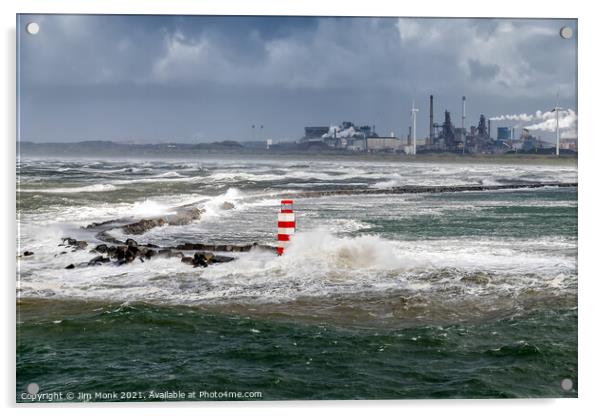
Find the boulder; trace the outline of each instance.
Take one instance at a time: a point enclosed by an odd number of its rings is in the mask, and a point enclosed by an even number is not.
[[[198,220],[203,212],[205,211],[195,207],[193,207],[184,211],[183,210],[172,216],[168,217],[168,225],[186,225],[190,223],[195,220]]]
[[[216,263],[222,263],[229,262],[235,259],[232,257],[216,255],[211,252],[203,251],[195,253],[193,257],[186,256],[182,257],[181,261],[186,264],[194,265],[192,266],[197,267],[206,267],[211,264]]]
[[[110,259],[101,255],[95,257],[88,262],[88,265],[91,266],[100,265],[104,263],[110,262]]]
[[[118,248],[114,246],[109,246],[107,249],[107,253],[109,256],[110,257],[114,258],[117,256]]]
[[[193,259],[193,265],[196,267],[202,266],[203,267],[207,267],[209,263],[206,258],[205,255],[207,253],[201,252],[199,253],[195,253]]]
[[[165,218],[158,218],[156,219],[143,219],[137,222],[123,226],[122,229],[128,234],[132,234],[137,235],[142,234],[153,228],[165,225],[166,223]]]
[[[187,243],[180,244],[176,246],[177,249],[182,250],[189,250],[187,251],[194,250],[202,250],[206,248],[206,244],[191,243],[187,242]]]
[[[75,265],[73,264],[69,264],[69,265],[64,268],[67,269],[74,269],[75,267]]]
[[[232,261],[236,258],[233,257],[217,255],[214,255],[212,259],[211,258],[212,263],[224,263]]]
[[[77,240],[73,238],[67,237],[63,237],[62,240],[62,245],[70,246],[74,246],[77,244]]]
[[[233,203],[226,201],[221,204],[221,209],[224,210],[230,210],[234,208],[236,206]]]
[[[105,244],[99,244],[101,245],[97,245],[92,251],[95,251],[101,253],[107,253],[108,251],[108,246]]]
[[[75,250],[83,249],[87,247],[88,243],[84,241],[79,241],[73,238],[68,237],[64,237],[63,239],[62,237],[62,244],[58,245],[61,246],[74,247]]]
[[[213,253],[209,252],[198,252],[194,254],[193,261],[193,265],[196,267],[200,266],[205,267],[212,263],[215,256]]]
[[[127,262],[131,262],[132,261],[137,257],[138,253],[138,248],[134,246],[130,246],[126,249],[125,254],[125,259]]]
[[[97,228],[95,227],[105,226],[111,224],[115,222],[114,220],[106,220],[108,221],[98,222],[93,222],[85,227],[86,229]]]
[[[181,258],[181,262],[186,264],[193,265],[194,263],[194,259],[192,257],[188,257],[186,256]]]
[[[138,245],[138,243],[134,240],[130,238],[128,238],[127,240],[126,238],[125,244],[128,246],[132,246],[137,247]]]
[[[132,261],[138,256],[139,252],[138,248],[135,246],[118,246],[117,249],[115,258],[116,257],[118,261],[130,262]]]
[[[171,250],[169,249],[162,249],[157,252],[156,256],[162,258],[167,258],[171,257]]]
[[[205,261],[210,262],[211,262],[214,257],[214,254],[211,252],[199,252],[194,255],[196,256],[201,256]]]
[[[125,246],[118,246],[120,247],[116,247],[116,250],[115,255],[116,259],[120,261],[125,259],[127,250],[127,247]]]

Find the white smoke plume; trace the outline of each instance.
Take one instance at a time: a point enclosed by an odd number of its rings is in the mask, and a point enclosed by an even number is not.
[[[538,110],[533,114],[508,114],[489,118],[493,121],[513,121],[518,123],[513,127],[522,127],[529,130],[552,132],[556,131],[556,115],[555,111],[542,111]],[[573,109],[559,110],[559,130],[566,130],[560,134],[564,137],[577,137],[577,115]]]
[[[554,132],[556,129],[556,116],[555,112],[548,112],[544,113],[545,117],[542,117],[542,121],[532,124],[523,127],[530,130],[537,130],[550,132]],[[573,110],[569,109],[567,110],[559,110],[559,116],[558,125],[561,130],[571,129],[575,130],[577,122],[577,115]]]
[[[338,126],[330,126],[329,131],[329,132],[323,135],[322,138],[334,138],[336,132],[336,137],[339,138],[347,138],[352,137],[356,134],[358,133],[354,128],[353,126],[350,127],[346,129],[342,129]]]
[[[517,121],[528,122],[532,121],[534,116],[533,115],[529,115],[525,113],[521,113],[523,114],[502,115],[490,118],[490,120],[495,121]]]
[[[561,138],[567,138],[572,139],[577,138],[577,130],[575,129],[568,129],[570,130],[562,131],[560,133]]]

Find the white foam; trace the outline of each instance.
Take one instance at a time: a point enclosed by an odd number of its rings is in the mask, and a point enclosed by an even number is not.
[[[155,176],[158,178],[180,178],[184,176],[175,171],[169,171]]]
[[[496,295],[496,291],[513,293],[534,288],[562,289],[575,282],[576,261],[568,257],[554,260],[554,256],[513,248],[510,244],[498,246],[484,241],[464,242],[464,248],[452,240],[404,242],[394,242],[375,236],[337,237],[323,230],[297,233],[283,256],[277,257],[274,253],[254,250],[248,253],[237,253],[238,261],[195,269],[175,259],[154,259],[143,263],[137,262],[119,267],[110,265],[69,270],[64,270],[65,264],[89,261],[90,254],[84,251],[53,257],[57,250],[46,244],[61,233],[49,232],[35,249],[40,251],[21,262],[24,278],[19,287],[24,295],[100,298],[121,301],[151,300],[169,303],[281,302],[307,296],[331,296],[339,294],[356,294],[368,291],[386,293],[391,290],[406,290],[425,294],[450,290],[449,296],[460,296],[456,290],[462,290],[464,296]],[[485,272],[498,282],[492,286],[472,286],[459,280],[466,272]],[[434,280],[422,276],[437,275],[443,270],[457,270]]]
[[[19,189],[20,192],[43,193],[60,193],[64,194],[69,193],[100,192],[105,192],[114,191],[118,189],[117,187],[111,184],[96,184],[87,186],[77,187],[54,188],[42,189]]]
[[[207,192],[171,194],[140,200],[78,206],[50,205],[22,214],[20,249],[35,251],[34,255],[19,259],[22,279],[17,285],[24,296],[55,296],[75,298],[98,298],[119,301],[152,301],[184,304],[210,302],[278,302],[305,297],[329,297],[341,294],[360,295],[367,292],[385,295],[397,289],[428,296],[441,292],[451,296],[487,296],[514,295],[524,290],[567,290],[576,286],[576,238],[555,236],[518,239],[482,235],[477,237],[411,240],[400,234],[395,241],[374,235],[349,236],[358,230],[370,231],[369,219],[381,217],[412,221],[415,215],[446,216],[450,210],[475,211],[495,206],[577,206],[575,201],[557,201],[544,198],[517,200],[450,200],[438,205],[422,195],[380,196],[376,195],[305,198],[296,206],[299,228],[284,256],[278,257],[272,252],[254,250],[248,253],[235,253],[236,261],[204,268],[192,268],[176,259],[154,259],[121,266],[106,265],[65,270],[66,264],[88,262],[94,254],[82,250],[61,255],[60,237],[68,236],[89,241],[92,237],[79,227],[90,223],[133,216],[143,218],[174,213],[177,206],[194,204],[206,210],[200,220],[187,226],[156,228],[143,236],[157,241],[180,242],[188,238],[197,240],[256,241],[274,243],[279,192],[293,193],[296,188],[359,178],[356,182],[377,187],[408,185],[490,184],[502,179],[522,178],[559,181],[574,181],[576,169],[524,166],[478,166],[357,162],[340,164],[328,162],[308,162],[301,168],[288,167],[285,163],[229,162],[209,165],[210,176],[182,176],[182,162],[160,162],[135,163],[136,168],[162,172],[154,176],[140,174],[130,179],[123,164],[102,164],[103,168],[117,169],[114,181],[82,187],[27,190],[22,192],[80,192],[135,188],[137,183],[158,182],[207,183],[233,186],[218,196]],[[256,182],[277,180],[282,189],[266,189],[254,194],[247,190],[245,181]],[[460,281],[467,273],[485,273],[492,281],[491,285],[476,285]],[[62,162],[52,162],[47,167],[54,170]],[[224,202],[234,203],[234,209],[225,209]],[[308,231],[313,225],[321,225],[324,229]],[[190,168],[199,169],[198,163],[191,162]],[[27,181],[39,178],[28,173]]]
[[[224,209],[224,203],[232,203],[236,209],[238,202],[245,197],[243,193],[236,188],[229,188],[225,193],[212,197],[202,205],[205,211],[200,220],[206,220],[210,218],[214,219],[220,217],[230,211],[229,209]]]
[[[175,213],[178,206],[195,203],[204,198],[204,195],[184,194],[172,195],[142,199],[129,203],[98,203],[94,205],[82,206],[71,206],[49,207],[45,209],[40,209],[34,213],[27,215],[25,224],[32,224],[36,225],[69,223],[81,226],[87,225],[93,222],[100,222],[108,220],[134,217],[145,218],[171,214]]]

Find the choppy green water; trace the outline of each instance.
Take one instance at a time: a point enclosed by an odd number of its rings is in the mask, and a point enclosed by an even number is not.
[[[516,180],[573,181],[575,170],[544,167],[495,167],[366,165],[334,166],[327,164],[279,166],[271,162],[225,165],[203,163],[30,161],[20,171],[21,247],[36,254],[19,259],[16,400],[28,402],[27,385],[37,383],[41,393],[61,392],[66,400],[163,400],[150,392],[197,392],[193,400],[221,399],[199,397],[199,392],[261,392],[253,400],[330,399],[577,397],[577,191],[571,188],[414,195],[376,195],[298,199],[295,204],[300,234],[284,257],[252,253],[224,265],[199,270],[171,260],[156,260],[119,267],[107,266],[65,271],[66,262],[85,261],[93,254],[84,251],[61,255],[60,236],[67,234],[94,241],[80,226],[125,215],[150,216],[195,198],[212,214],[186,227],[164,227],[135,238],[164,245],[184,241],[273,243],[278,198],[269,193],[341,186],[383,186],[393,177],[402,183],[477,183],[484,180],[506,183]],[[237,208],[223,213],[214,201],[232,201]],[[561,388],[562,379],[571,379],[574,385],[567,391]],[[131,395],[111,399],[112,391]],[[291,176],[279,179],[288,170]]]
[[[193,308],[169,308],[138,304],[128,306],[88,304],[60,305],[25,305],[20,309],[23,322],[19,327],[17,391],[33,380],[47,391],[99,392],[196,391],[259,391],[264,400],[295,399],[348,399],[565,397],[576,397],[576,387],[567,393],[560,388],[561,379],[568,378],[577,381],[577,314],[574,308],[559,308],[474,324],[426,325],[390,330],[384,328],[362,329],[251,318],[247,316],[216,314]],[[50,316],[40,313],[50,309],[57,311]],[[64,308],[69,310],[68,317],[63,316]],[[52,319],[64,318],[55,324]]]

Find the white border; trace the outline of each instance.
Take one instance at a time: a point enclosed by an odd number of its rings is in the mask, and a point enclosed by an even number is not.
[[[14,256],[15,248],[15,13],[105,13],[160,14],[349,15],[471,17],[516,17],[579,18],[579,44],[579,194],[579,399],[535,400],[456,400],[333,402],[296,402],[128,404],[124,405],[129,413],[139,411],[147,415],[164,415],[167,407],[177,408],[178,413],[220,412],[242,412],[246,415],[286,414],[303,415],[308,413],[329,414],[339,409],[350,415],[362,415],[373,407],[379,415],[407,413],[461,415],[505,415],[509,413],[556,414],[587,414],[600,409],[598,388],[601,377],[600,358],[602,347],[599,318],[602,275],[597,271],[600,222],[598,192],[600,188],[597,159],[602,157],[600,117],[596,115],[600,107],[600,63],[599,42],[602,38],[600,16],[596,11],[595,2],[572,2],[552,0],[541,2],[510,0],[495,2],[473,2],[464,0],[404,2],[373,0],[362,2],[315,0],[288,2],[269,0],[196,1],[192,0],[105,0],[96,2],[69,0],[7,0],[0,2],[3,39],[0,69],[4,86],[1,107],[3,138],[2,194],[5,225],[0,252],[2,256],[4,291],[4,300],[2,356],[2,405],[11,408],[9,412],[19,411],[27,414],[36,410],[49,414],[81,413],[84,409],[94,414],[105,414],[109,407],[116,408],[121,406],[104,404],[60,406],[31,406],[15,410],[15,347]]]

